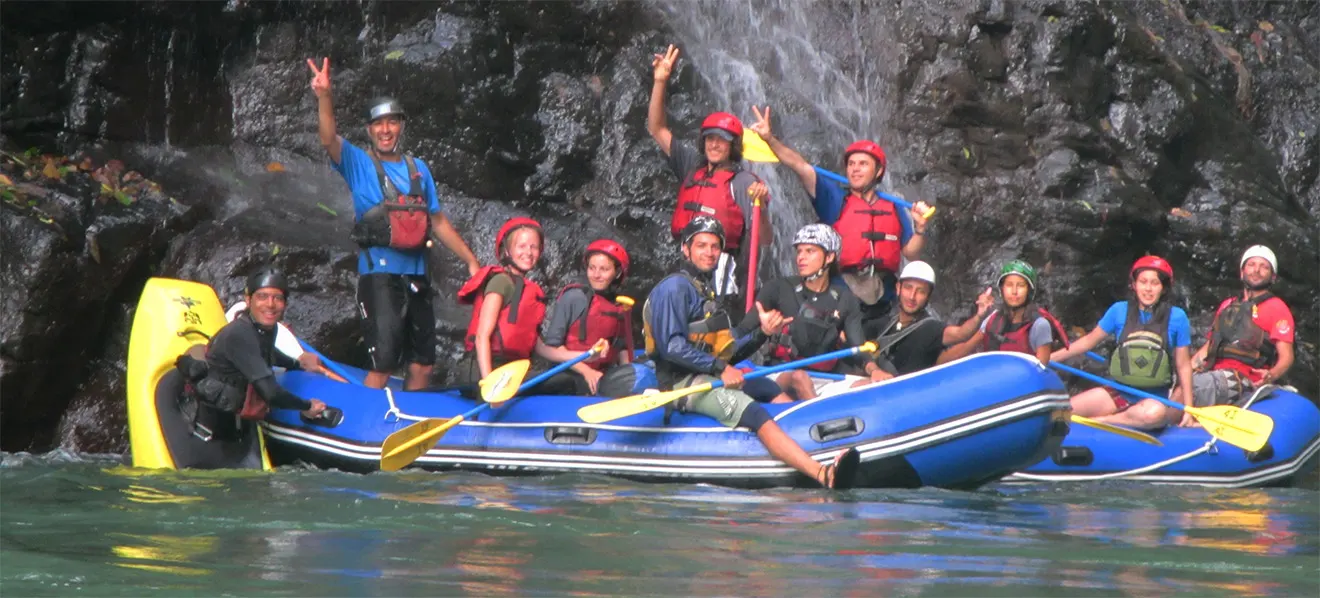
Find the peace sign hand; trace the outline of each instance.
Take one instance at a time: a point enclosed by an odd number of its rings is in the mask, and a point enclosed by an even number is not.
[[[762,113],[758,106],[753,105],[752,108],[757,121],[747,127],[764,139],[768,140],[772,135],[770,118],[771,108],[767,105]]]
[[[311,87],[318,98],[328,97],[331,92],[330,73],[330,67],[328,57],[323,58],[322,66],[319,70],[312,59],[308,59],[307,62],[313,73],[313,77],[311,81]]]
[[[670,44],[664,54],[654,54],[653,63],[654,75],[654,81],[666,84],[672,73],[672,70],[679,56],[679,50],[674,45]]]
[[[984,318],[994,305],[995,301],[992,287],[987,287],[978,297],[976,301],[977,313],[978,318]]]
[[[780,333],[784,326],[793,321],[793,317],[784,318],[781,312],[777,310],[765,310],[761,302],[757,301],[756,306],[762,332],[768,336]]]

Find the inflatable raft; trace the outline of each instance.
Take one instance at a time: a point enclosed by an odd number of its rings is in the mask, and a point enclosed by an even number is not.
[[[1153,433],[1164,445],[1159,447],[1143,444],[1087,427],[1076,426],[1049,458],[1006,478],[1007,482],[1076,482],[1126,480],[1160,483],[1229,487],[1293,486],[1301,476],[1316,474],[1317,454],[1320,450],[1320,411],[1312,401],[1288,388],[1271,385],[1258,389],[1241,407],[1269,415],[1276,423],[1265,448],[1250,452],[1213,438],[1204,429],[1172,427]]]
[[[1053,455],[1069,428],[1069,398],[1059,378],[1030,356],[988,352],[915,374],[857,388],[821,380],[822,397],[792,404],[768,406],[778,424],[819,462],[827,462],[849,446],[861,452],[857,487],[919,487],[974,488]],[[177,399],[177,383],[170,372],[177,355],[223,324],[223,310],[210,288],[193,283],[154,279],[147,285],[136,319],[130,359],[129,403],[134,464],[143,467],[211,467],[228,455],[231,467],[301,462],[359,472],[378,470],[384,439],[423,418],[451,418],[477,405],[453,392],[401,392],[396,379],[387,390],[369,389],[355,383],[365,372],[341,365],[349,384],[301,371],[278,372],[280,383],[299,396],[323,400],[344,414],[335,426],[305,420],[295,411],[275,410],[245,444],[222,448],[199,446]],[[701,415],[674,414],[667,425],[659,409],[602,424],[583,423],[576,410],[601,399],[592,397],[524,396],[454,427],[412,465],[429,470],[467,470],[499,475],[534,475],[569,472],[610,475],[650,482],[704,482],[738,487],[815,486],[814,482],[769,456],[754,434],[745,429],[728,429]]]

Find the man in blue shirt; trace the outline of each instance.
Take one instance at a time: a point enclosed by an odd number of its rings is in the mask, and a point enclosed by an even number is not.
[[[811,198],[820,221],[835,228],[843,240],[838,262],[842,280],[861,301],[864,332],[873,339],[885,323],[892,303],[897,296],[896,281],[901,259],[920,260],[927,224],[925,202],[918,202],[913,208],[904,209],[877,194],[876,189],[886,173],[886,155],[877,143],[862,139],[844,148],[843,161],[847,183],[842,185],[771,134],[770,108],[752,107],[758,121],[748,127],[761,136],[782,164],[792,169]]]
[[[386,98],[370,103],[366,129],[371,146],[365,151],[337,135],[331,90],[328,57],[319,69],[309,58],[308,63],[314,73],[311,86],[318,99],[319,135],[335,169],[343,176],[351,191],[355,216],[355,238],[362,247],[358,262],[359,278],[357,300],[364,323],[363,335],[372,364],[363,384],[383,389],[390,375],[409,357],[406,389],[413,390],[427,386],[435,359],[435,319],[426,261],[432,235],[467,264],[470,276],[479,271],[480,263],[440,208],[432,175],[424,163],[399,151],[406,116],[398,102]]]

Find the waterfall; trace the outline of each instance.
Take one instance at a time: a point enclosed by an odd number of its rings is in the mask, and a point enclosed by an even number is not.
[[[810,161],[838,172],[842,147],[858,138],[870,138],[884,144],[885,126],[892,107],[881,87],[893,79],[898,52],[884,52],[886,42],[894,37],[886,31],[879,8],[873,16],[865,2],[840,3],[815,0],[769,0],[754,3],[711,0],[653,0],[677,38],[672,40],[681,50],[680,60],[694,64],[712,103],[705,111],[728,110],[749,123],[754,121],[751,105],[771,105],[773,132]],[[801,225],[817,220],[808,197],[795,176],[786,169],[766,164],[752,167],[771,187],[775,242],[771,252],[782,273],[795,272],[793,248],[786,242]]]

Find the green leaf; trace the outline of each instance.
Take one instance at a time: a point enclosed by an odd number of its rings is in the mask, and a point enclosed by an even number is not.
[[[1087,202],[1088,201],[1082,200],[1077,200],[1078,202],[1079,203],[1089,211],[1093,212],[1095,211],[1092,205]]]
[[[320,202],[315,205],[321,209],[326,212],[333,216],[337,217],[339,215],[336,211]]]
[[[115,197],[121,204],[126,206],[134,204],[134,198],[126,193],[122,191],[115,191]]]
[[[1058,18],[1056,16],[1050,15],[1052,16],[1047,17],[1047,22],[1052,23],[1058,22]]]
[[[385,57],[386,60],[396,60],[402,57],[406,53],[402,50],[395,50],[386,54]]]
[[[1211,27],[1212,29],[1213,30],[1222,33],[1229,33],[1229,30],[1221,26],[1216,25]]]
[[[30,160],[38,157],[41,153],[40,149],[36,147],[31,147],[24,152],[24,157]]]
[[[276,244],[273,244],[271,250],[271,256],[275,256],[279,254],[280,250],[280,246]]]

